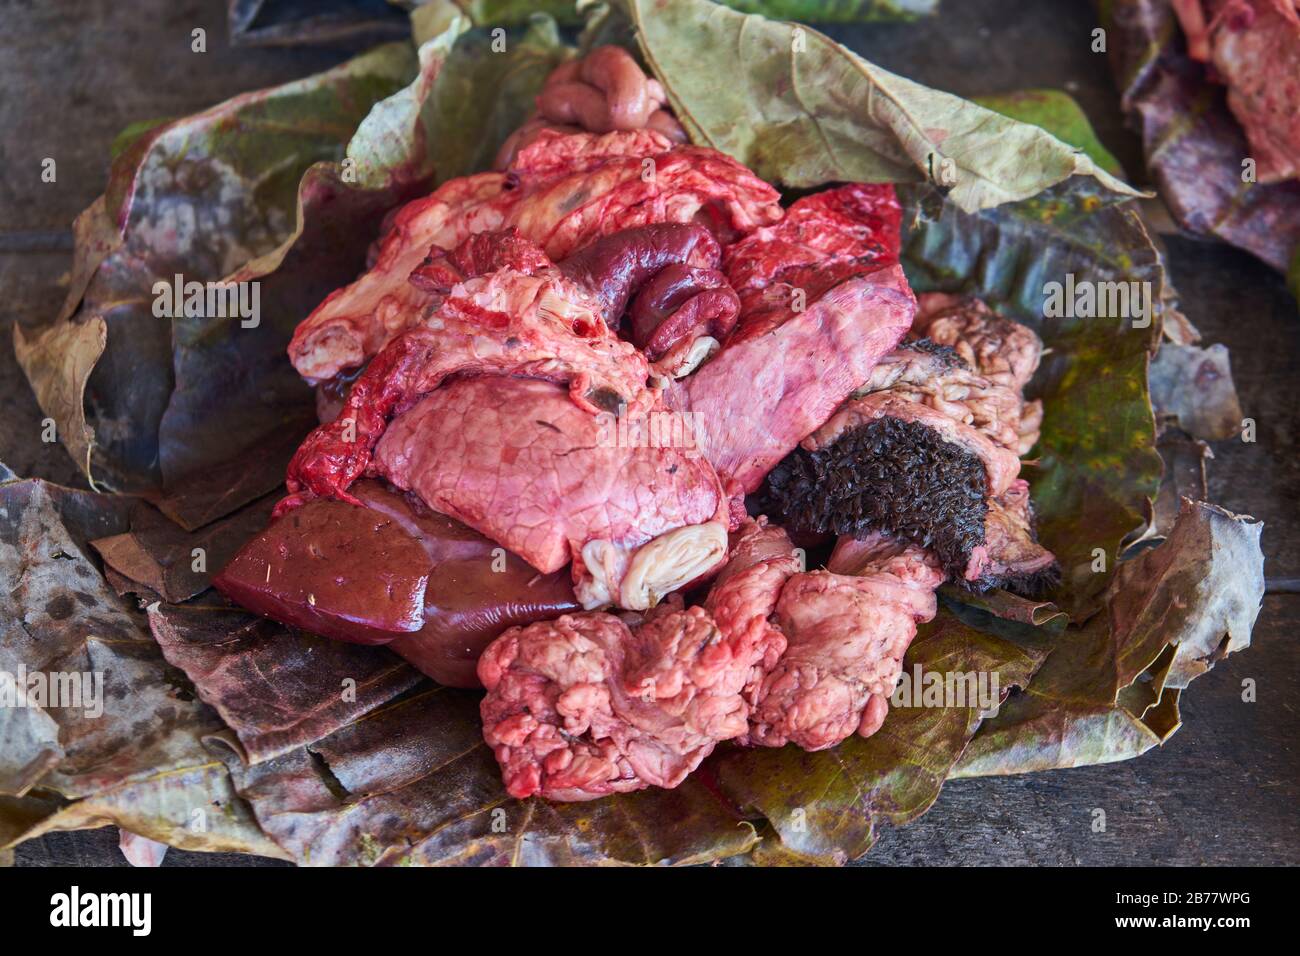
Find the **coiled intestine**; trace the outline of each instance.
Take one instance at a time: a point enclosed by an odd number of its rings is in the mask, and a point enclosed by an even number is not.
[[[517,153],[545,129],[573,132],[584,131],[602,133],[618,130],[652,129],[679,143],[687,141],[685,131],[665,105],[667,98],[662,86],[656,79],[647,76],[632,56],[620,46],[600,46],[584,57],[566,62],[552,71],[535,101],[536,109],[528,118],[503,144],[496,157],[495,169],[507,169]]]

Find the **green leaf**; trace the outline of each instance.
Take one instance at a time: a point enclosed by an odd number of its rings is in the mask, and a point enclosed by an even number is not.
[[[774,749],[732,750],[713,758],[704,770],[715,775],[724,793],[741,806],[765,816],[779,838],[782,850],[813,862],[842,863],[869,851],[881,820],[902,826],[929,809],[979,724],[982,710],[972,700],[969,706],[892,706],[883,728],[870,738],[851,737],[833,749],[809,753],[792,746]],[[973,629],[943,610],[933,623],[923,626],[905,656],[904,673],[910,675],[919,667],[922,674],[983,676],[1003,692],[1026,685],[1048,651],[1045,644],[1022,644]]]
[[[1035,126],[1010,119],[961,98],[928,88],[879,68],[813,30],[733,11],[705,0],[627,0],[644,57],[665,88],[680,120],[697,143],[712,146],[737,158],[767,180],[803,189],[834,181],[915,182],[928,180],[951,187],[950,198],[962,209],[972,211],[1025,199],[1074,175],[1092,176],[1102,188],[1124,197],[1140,194],[1097,166],[1083,153]]]
[[[533,101],[551,70],[566,58],[570,50],[561,41],[553,19],[536,16],[523,37],[510,39],[504,52],[493,52],[493,39],[486,31],[472,31],[457,43],[425,109],[424,122],[439,182],[489,169],[501,144],[526,118],[533,108]]]
[[[1055,136],[1063,142],[1082,150],[1099,168],[1116,177],[1123,178],[1125,174],[1120,163],[1099,140],[1087,116],[1077,102],[1066,93],[1057,90],[1040,89],[1004,94],[974,97],[973,101],[993,111],[1020,121],[1038,126]]]
[[[534,14],[540,14],[568,24],[575,24],[579,20],[575,0],[435,0],[435,2],[446,2],[456,7],[477,26],[516,25],[528,22]]]
[[[1165,741],[1178,728],[1178,693],[1222,656],[1246,648],[1264,594],[1263,557],[1259,545],[1262,525],[1210,505],[1184,500],[1178,520],[1164,543],[1121,565],[1108,592],[1106,611],[1093,617],[1082,630],[1072,629],[1057,645],[1024,694],[1010,700],[995,719],[983,725],[953,775],[977,776],[1026,772],[1130,759]]]
[[[913,20],[937,12],[939,0],[720,0],[724,5],[740,11],[774,18],[829,23],[884,22]],[[593,5],[591,0],[466,0],[431,0],[416,8],[416,15],[427,6],[451,8],[468,17],[478,26],[517,25],[527,21],[534,14],[544,14],[565,25],[580,23],[583,10]]]

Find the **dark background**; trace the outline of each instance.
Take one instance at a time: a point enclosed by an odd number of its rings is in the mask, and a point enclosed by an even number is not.
[[[1292,392],[1300,362],[1300,316],[1280,277],[1242,251],[1171,234],[1164,238],[1183,309],[1207,340],[1228,345],[1244,413],[1257,421],[1258,443],[1216,442],[1210,467],[1211,501],[1263,519],[1268,590],[1249,650],[1226,659],[1182,696],[1184,726],[1162,749],[1126,763],[1006,778],[951,782],[928,814],[906,828],[885,830],[864,864],[1167,865],[1300,863],[1300,775],[1295,749],[1300,668],[1292,644],[1300,613],[1300,554],[1296,546],[1300,476],[1293,443],[1300,416]],[[19,474],[83,485],[63,447],[39,442],[40,411],[12,354],[10,323],[46,321],[61,306],[71,261],[71,222],[104,188],[110,142],[131,121],[186,115],[243,91],[272,85],[330,67],[357,51],[357,45],[302,49],[232,49],[227,42],[224,4],[215,0],[0,0],[0,427],[0,458]],[[1067,90],[1081,103],[1101,138],[1136,182],[1144,181],[1139,142],[1124,126],[1105,58],[1089,50],[1096,15],[1083,0],[943,0],[941,16],[913,24],[830,28],[826,31],[875,62],[921,82],[967,96],[1048,87]],[[115,828],[45,835],[16,849],[17,864],[123,865]],[[170,851],[163,865],[270,864],[255,858]],[[191,53],[191,29],[207,29],[208,53]],[[58,183],[41,183],[41,160],[57,159]],[[1241,684],[1247,677],[1257,682],[1257,703],[1242,703]],[[1106,833],[1090,830],[1096,807],[1106,811]]]

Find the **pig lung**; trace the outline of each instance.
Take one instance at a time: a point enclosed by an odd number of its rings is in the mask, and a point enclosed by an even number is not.
[[[376,447],[374,468],[397,487],[413,491],[432,508],[452,516],[503,545],[542,572],[555,572],[574,561],[575,577],[583,571],[581,551],[588,542],[603,541],[625,554],[668,531],[714,521],[727,522],[726,500],[717,477],[706,460],[685,450],[618,440],[612,415],[603,420],[576,406],[562,387],[540,380],[487,376],[457,380],[435,391],[393,421]],[[613,581],[622,580],[621,568],[614,568]]]
[[[453,375],[514,374],[566,382],[573,401],[595,414],[598,400],[640,408],[652,400],[645,386],[649,370],[646,361],[631,344],[618,339],[602,319],[599,301],[586,289],[549,268],[533,276],[508,267],[461,283],[439,308],[435,324],[415,327],[387,345],[352,386],[338,418],[312,431],[291,461],[286,484],[296,496],[280,506],[282,511],[311,495],[348,499],[347,489],[368,467],[373,448],[392,416]]]
[[[893,348],[910,328],[917,304],[898,262],[900,210],[891,187],[853,184],[799,199],[778,224],[756,230],[727,249],[723,270],[743,303],[739,322],[719,353],[695,374],[667,390],[666,401],[675,408],[693,413],[705,436],[706,454],[724,480],[732,480],[745,492],[755,491],[769,470],[824,421],[867,380],[876,362]]]

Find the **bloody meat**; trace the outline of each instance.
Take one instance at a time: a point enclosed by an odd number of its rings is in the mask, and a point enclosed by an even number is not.
[[[721,742],[820,749],[881,728],[907,646],[936,609],[934,591],[949,574],[985,586],[1039,573],[1054,559],[1037,543],[1019,457],[1037,438],[1042,408],[1022,397],[1041,350],[1036,336],[969,300],[927,296],[919,308],[898,263],[901,210],[890,186],[849,184],[804,197],[783,212],[771,187],[725,156],[639,129],[603,134],[531,129],[505,171],[453,180],[395,215],[368,273],[327,299],[297,331],[289,352],[304,378],[333,382],[330,417],[295,454],[277,519],[216,578],[218,587],[257,612],[340,639],[385,644],[443,683],[484,686],[481,718],[510,795],[572,801],[680,782]],[[825,532],[844,532],[826,569],[809,569],[783,527],[745,514],[744,497],[769,477],[787,518],[822,514]],[[884,500],[907,483],[886,476],[920,462],[933,479],[913,492],[908,527],[895,527],[862,507],[864,491]],[[637,423],[657,415],[690,427],[647,434]]]
[[[1172,0],[1186,38],[1189,56],[1212,67],[1212,76],[1227,86],[1229,108],[1243,128],[1250,145],[1250,156],[1257,161],[1256,178],[1264,184],[1300,177],[1300,68],[1300,4],[1295,0]]]

